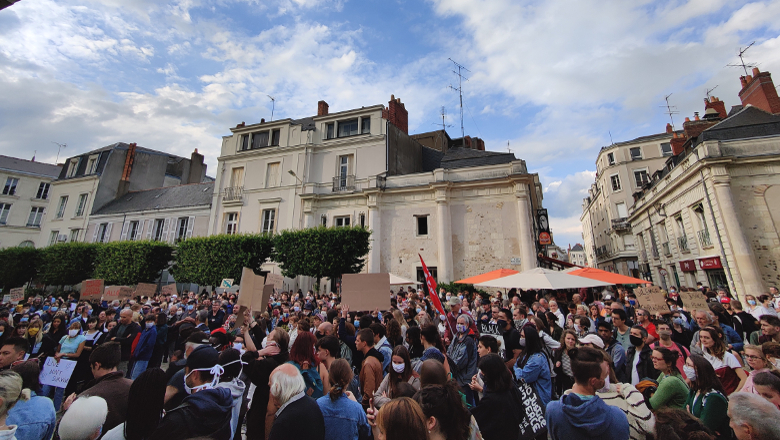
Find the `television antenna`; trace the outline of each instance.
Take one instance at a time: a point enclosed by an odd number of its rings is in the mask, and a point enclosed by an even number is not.
[[[717,85],[710,89],[707,89],[706,92],[706,96],[708,101],[709,101],[710,95],[711,92],[715,90],[718,86],[719,85]]]
[[[671,123],[672,129],[675,130],[674,125],[673,116],[671,115],[680,113],[678,112],[676,106],[670,105],[669,98],[672,94],[672,93],[669,94],[665,96],[666,105],[659,106],[663,108],[665,107],[667,110],[665,113],[669,115]]]
[[[442,126],[442,130],[446,131],[447,126],[448,127],[452,127],[452,124],[446,124],[445,120],[447,115],[446,110],[446,109],[443,105],[440,110],[440,112],[442,120],[441,124],[437,123],[431,123],[434,125],[440,125]]]
[[[457,72],[453,70],[453,72],[457,75],[459,79],[458,83],[458,87],[456,88],[451,85],[449,87],[450,89],[458,91],[460,100],[460,111],[461,127],[463,146],[465,149],[465,138],[463,106],[462,91],[462,82],[465,78],[466,82],[469,79],[462,75],[462,71],[471,72],[462,65],[456,62],[450,58],[448,58],[457,68]]]
[[[275,99],[273,96],[269,95],[267,95],[270,99],[272,102],[272,110],[271,121],[273,121],[274,112],[275,106]]]
[[[58,164],[58,159],[60,152],[61,149],[63,148],[67,148],[67,144],[63,143],[60,143],[52,141],[53,144],[54,142],[57,146],[58,144],[58,151],[57,156],[55,161],[55,165]]]
[[[506,148],[508,153],[513,153],[513,151],[510,147],[510,142],[508,139],[507,143],[507,147]]]
[[[758,66],[754,63],[745,63],[744,58],[744,53],[751,47],[755,44],[755,41],[749,44],[748,46],[743,49],[740,47],[738,55],[740,59],[740,64],[727,64],[727,67],[742,67],[747,77],[748,73],[747,68],[749,67],[753,68]]]

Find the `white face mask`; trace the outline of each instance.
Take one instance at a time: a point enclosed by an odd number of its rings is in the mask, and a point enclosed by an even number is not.
[[[222,365],[215,365],[214,367],[210,368],[192,369],[190,373],[185,376],[184,385],[185,390],[188,395],[198,391],[202,389],[207,389],[214,388],[219,382],[220,377],[224,371]],[[189,387],[186,382],[187,377],[195,371],[208,371],[214,376],[212,382],[201,385],[194,387]]]
[[[683,365],[683,371],[688,379],[692,381],[696,380],[696,373],[694,368],[687,365]]]
[[[80,330],[73,329],[71,330],[69,330],[69,336],[70,338],[74,338],[78,335],[79,331]]]
[[[600,389],[596,391],[599,392],[603,392],[601,393],[608,392],[609,392],[609,388],[610,384],[609,376],[608,375],[605,379],[605,385]]]
[[[392,367],[395,372],[398,373],[403,373],[405,369],[405,364],[403,363],[392,363]]]
[[[146,322],[146,324],[145,325],[147,329],[150,329],[154,327],[155,325],[155,323],[153,322]]]

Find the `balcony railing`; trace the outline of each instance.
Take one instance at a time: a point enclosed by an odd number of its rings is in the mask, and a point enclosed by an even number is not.
[[[630,222],[628,222],[627,218],[620,218],[616,219],[612,219],[611,221],[612,229],[613,229],[617,231],[627,231],[631,229],[631,225]]]
[[[657,247],[656,248],[654,244],[651,250],[651,253],[654,259],[659,259],[659,253]]]
[[[337,176],[333,178],[333,183],[332,192],[355,191],[355,175],[343,175],[341,176]]]
[[[646,263],[647,261],[647,252],[646,250],[642,250],[639,254],[639,261],[642,262]]]
[[[687,237],[685,236],[680,236],[682,237],[678,237],[678,246],[681,252],[690,252],[687,241]]]
[[[241,201],[243,198],[243,186],[238,187],[229,187],[224,189],[223,198],[223,202],[228,202]]]
[[[671,253],[669,242],[663,242],[662,245],[663,254],[668,257],[672,255],[672,251]]]
[[[705,230],[698,231],[697,235],[702,248],[706,248],[713,247],[713,245],[710,238],[709,231],[705,229]]]

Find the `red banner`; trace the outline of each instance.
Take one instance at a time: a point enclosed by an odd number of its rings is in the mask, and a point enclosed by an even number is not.
[[[435,308],[439,311],[441,315],[444,315],[445,313],[437,293],[437,286],[436,282],[431,275],[426,265],[423,260],[422,256],[418,254],[420,258],[424,272],[428,289],[430,294],[430,300],[433,304]]]
[[[723,268],[720,257],[717,256],[713,257],[699,259],[699,264],[702,270],[720,269]]]

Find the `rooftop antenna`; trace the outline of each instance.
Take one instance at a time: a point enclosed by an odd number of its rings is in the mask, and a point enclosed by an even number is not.
[[[746,77],[748,74],[747,68],[750,67],[750,68],[757,67],[757,64],[751,63],[745,63],[743,58],[744,54],[751,46],[755,44],[755,41],[749,44],[748,46],[743,49],[740,47],[738,55],[740,59],[740,64],[728,64],[727,67],[742,67],[745,73]]]
[[[510,142],[508,139],[507,144],[507,151],[508,153],[512,153],[513,151],[514,150],[510,149]]]
[[[54,142],[57,146],[58,144],[58,150],[57,157],[55,161],[55,165],[58,164],[58,159],[60,152],[61,149],[67,147],[67,144],[63,143],[60,143],[52,141],[53,144]]]
[[[442,118],[441,127],[442,125],[442,130],[446,131],[447,126],[448,127],[452,127],[452,125],[450,124],[446,124],[446,121],[445,121],[447,113],[446,112],[446,108],[442,105],[440,112]],[[432,123],[435,125],[440,125],[437,123]]]
[[[675,114],[679,113],[676,106],[672,106],[669,102],[669,98],[672,94],[671,92],[670,94],[665,96],[666,105],[665,106],[661,106],[659,107],[664,107],[667,109],[666,114],[668,114],[670,118],[673,131],[675,130],[674,125],[674,123],[672,115]]]
[[[706,90],[706,96],[708,101],[709,101],[710,95],[711,92],[715,90],[718,86],[717,84],[715,87]]]
[[[275,106],[275,99],[273,96],[269,95],[267,95],[270,99],[272,102],[272,110],[271,121],[273,121],[273,118]]]
[[[467,82],[469,80],[461,74],[463,70],[470,72],[467,68],[456,62],[450,58],[448,58],[457,68],[457,72],[453,70],[453,72],[458,76],[459,80],[457,89],[450,85],[450,88],[459,92],[460,104],[460,111],[461,127],[463,147],[465,148],[465,133],[463,120],[464,120],[463,110],[462,87],[462,81],[464,78]]]
[[[611,133],[611,131],[608,131],[610,138],[611,145],[614,145],[614,143]]]

